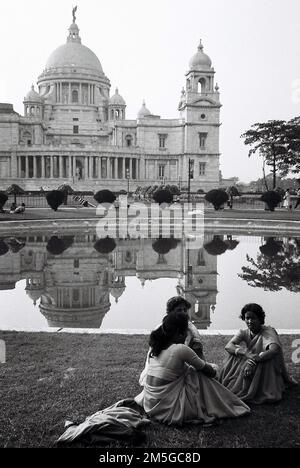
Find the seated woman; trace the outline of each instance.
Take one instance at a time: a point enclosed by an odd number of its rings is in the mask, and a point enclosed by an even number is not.
[[[296,383],[289,377],[285,366],[281,344],[277,333],[275,329],[269,326],[264,325],[265,317],[265,313],[260,305],[253,303],[244,306],[241,312],[240,318],[245,321],[248,328],[239,331],[229,342],[225,348],[230,356],[220,372],[220,382],[243,400],[258,404],[269,402],[275,402],[281,399],[287,383]]]
[[[203,347],[200,335],[197,328],[191,321],[188,316],[188,311],[191,307],[190,302],[180,296],[174,296],[167,301],[166,310],[167,314],[175,312],[181,312],[187,315],[188,319],[188,327],[187,336],[185,342],[186,345],[193,349],[200,358],[204,359],[203,351]]]
[[[10,213],[14,213],[16,208],[17,208],[17,206],[15,202],[12,202],[12,203],[10,207]]]
[[[188,315],[178,312],[174,312],[164,317],[162,325],[151,333],[149,342],[151,350],[148,354],[148,360],[147,373],[143,382],[144,390],[134,399],[138,404],[142,405],[146,413],[153,419],[167,424],[204,423],[209,424],[220,418],[237,417],[250,413],[249,407],[231,392],[214,379],[216,372],[213,366],[200,359],[194,351],[184,344],[188,330]]]

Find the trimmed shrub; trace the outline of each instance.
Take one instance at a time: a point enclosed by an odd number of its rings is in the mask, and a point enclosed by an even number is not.
[[[196,193],[199,194],[204,194],[205,193],[203,189],[198,189]]]
[[[104,189],[99,191],[94,195],[94,199],[100,204],[108,203],[109,204],[113,204],[116,199],[116,197],[114,193],[107,189]]]
[[[153,199],[155,202],[160,204],[165,203],[169,204],[173,202],[173,195],[169,190],[163,189],[159,189],[155,191],[153,195]]]
[[[233,197],[240,196],[240,194],[238,190],[235,186],[232,186],[228,188],[227,193],[231,196]]]
[[[10,195],[14,195],[14,202],[16,205],[17,201],[17,195],[21,195],[25,193],[25,190],[21,188],[21,187],[16,184],[11,184],[6,190],[6,194]]]
[[[8,197],[4,192],[0,192],[0,210],[4,209],[3,208],[3,207],[8,199]]]
[[[160,238],[156,240],[155,240],[152,245],[153,250],[159,254],[166,254],[171,250],[176,248],[178,244],[179,240],[172,238]]]
[[[60,255],[72,245],[74,240],[73,236],[67,236],[60,238],[56,236],[52,236],[49,240],[47,244],[46,248],[49,253],[53,255]]]
[[[263,193],[261,197],[261,200],[266,203],[270,211],[274,211],[275,209],[281,201],[281,197],[279,193],[276,191],[268,191],[264,193]]]
[[[267,243],[263,245],[259,248],[261,252],[264,256],[271,257],[269,258],[276,256],[279,252],[283,250],[283,248],[282,243],[279,242],[274,240],[274,238],[268,238],[266,242]]]
[[[64,194],[64,205],[68,205],[67,204],[68,195],[73,195],[74,193],[74,191],[70,185],[66,184],[61,184],[63,185],[59,186],[57,190],[62,191]]]
[[[99,239],[95,242],[94,247],[94,249],[98,252],[102,254],[107,254],[112,252],[116,247],[116,243],[114,239],[108,236],[105,238]]]
[[[170,191],[172,195],[177,195],[177,196],[181,194],[179,187],[175,185],[171,185],[170,187]]]
[[[4,255],[9,251],[9,247],[8,246],[4,241],[0,239],[0,256]]]
[[[221,236],[214,235],[213,240],[205,244],[204,245],[204,249],[211,255],[215,256],[220,255],[226,252],[227,248],[228,248],[226,244],[220,237]]]
[[[5,240],[6,244],[9,246],[9,250],[13,253],[18,253],[26,244],[25,239],[20,238],[16,238],[12,237]]]
[[[219,210],[223,204],[224,205],[227,201],[229,197],[227,193],[223,190],[219,189],[212,189],[214,190],[210,190],[205,196],[205,199],[213,205],[215,210]]]
[[[54,190],[52,191],[47,193],[46,195],[46,199],[49,206],[55,211],[57,211],[58,207],[64,202],[65,196],[63,192],[59,190]]]

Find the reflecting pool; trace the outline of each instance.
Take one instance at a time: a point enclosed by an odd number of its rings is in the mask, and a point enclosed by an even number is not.
[[[300,238],[248,236],[240,235],[233,232],[217,235],[207,231],[197,248],[187,248],[187,241],[183,239],[116,239],[108,238],[100,239],[92,232],[69,231],[64,235],[51,232],[31,232],[30,236],[20,233],[0,238],[0,329],[36,330],[53,328],[60,329],[76,328],[133,331],[140,333],[153,329],[164,315],[167,298],[180,293],[192,303],[191,317],[197,327],[204,330],[233,330],[242,326],[239,316],[241,307],[247,302],[257,302],[263,306],[267,314],[267,323],[279,329],[300,329]]]

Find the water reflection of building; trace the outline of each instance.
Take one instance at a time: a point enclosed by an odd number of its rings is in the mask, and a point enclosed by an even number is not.
[[[105,315],[110,308],[110,295],[117,303],[126,289],[125,278],[129,276],[138,277],[142,286],[149,280],[164,278],[178,278],[177,292],[184,295],[192,304],[192,318],[199,328],[207,328],[210,322],[210,313],[216,302],[217,257],[209,255],[202,246],[195,250],[186,250],[184,242],[179,240],[171,242],[169,251],[163,241],[159,249],[151,239],[124,239],[116,240],[116,248],[110,254],[101,254],[94,249],[96,234],[75,234],[72,244],[60,255],[54,255],[48,252],[46,248],[50,236],[32,236],[25,239],[25,246],[17,253],[8,252],[0,258],[0,289],[13,289],[17,281],[26,279],[26,293],[35,304],[39,301],[39,308],[51,327],[84,328],[99,328]]]

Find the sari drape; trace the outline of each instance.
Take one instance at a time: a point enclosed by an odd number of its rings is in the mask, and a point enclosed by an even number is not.
[[[170,425],[171,424],[181,425],[185,423],[201,424],[202,423],[210,423],[220,418],[232,418],[248,414],[250,411],[247,405],[217,381],[204,375],[201,371],[197,371],[192,365],[185,364],[182,370],[179,372],[160,365],[157,358],[151,358],[147,367],[147,375],[148,376],[143,375],[142,381],[144,388],[141,394],[136,397],[135,401],[142,405],[148,416],[153,419]],[[162,385],[151,385],[147,382],[147,376],[157,377],[169,382]]]
[[[285,365],[281,343],[278,335],[275,329],[269,326],[263,326],[260,333],[251,338],[250,330],[240,330],[237,336],[237,341],[245,344],[248,351],[254,354],[258,354],[268,350],[270,344],[276,344],[279,348],[278,353],[269,360],[257,363],[255,370],[252,376],[245,378],[243,374],[247,359],[243,356],[230,355],[220,372],[220,382],[234,393],[240,398],[245,401],[259,404],[267,402],[275,402],[281,400],[284,391],[288,383],[295,383],[289,376]]]

